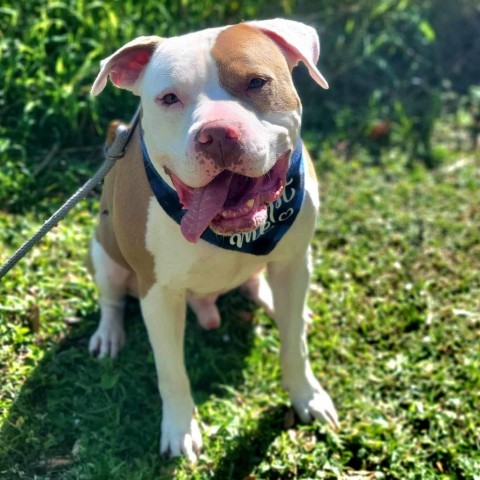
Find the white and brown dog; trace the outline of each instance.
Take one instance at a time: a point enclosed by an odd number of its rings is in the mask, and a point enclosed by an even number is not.
[[[138,295],[154,354],[163,409],[160,451],[195,459],[202,442],[183,358],[183,345],[187,301],[204,328],[216,328],[221,320],[215,303],[219,294],[240,286],[272,316],[280,329],[283,383],[302,422],[320,418],[336,428],[339,422],[332,401],[311,372],[306,343],[306,300],[310,276],[309,243],[313,235],[319,203],[315,171],[300,139],[301,103],[291,80],[291,69],[302,60],[313,79],[325,89],[329,86],[315,66],[319,55],[319,39],[314,29],[298,22],[276,19],[216,28],[167,39],[154,36],[136,38],[103,61],[91,93],[97,96],[104,88],[109,77],[117,87],[129,90],[141,98],[142,117],[125,154],[105,179],[99,225],[90,248],[91,268],[100,293],[101,321],[89,344],[92,353],[115,356],[124,343],[123,315],[125,294]]]

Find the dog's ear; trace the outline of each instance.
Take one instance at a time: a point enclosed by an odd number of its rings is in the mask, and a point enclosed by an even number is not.
[[[247,24],[259,29],[277,43],[284,54],[291,69],[297,65],[299,61],[303,61],[308,69],[310,75],[319,85],[325,89],[329,88],[328,84],[326,80],[316,67],[320,52],[320,43],[318,35],[315,29],[300,22],[283,19],[268,20],[247,22]]]
[[[128,43],[119,49],[113,54],[101,62],[101,69],[91,89],[91,94],[95,96],[101,93],[105,86],[109,77],[113,84],[120,88],[129,90],[138,95],[136,84],[139,77],[143,70],[150,60],[151,56],[163,39],[157,36],[142,36]]]

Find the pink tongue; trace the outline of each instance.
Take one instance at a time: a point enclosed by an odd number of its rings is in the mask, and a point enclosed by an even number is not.
[[[187,211],[183,217],[180,224],[183,235],[189,242],[196,243],[215,217],[221,210],[227,198],[229,188],[233,173],[225,171],[216,177],[208,184],[204,187],[194,189],[192,198]]]

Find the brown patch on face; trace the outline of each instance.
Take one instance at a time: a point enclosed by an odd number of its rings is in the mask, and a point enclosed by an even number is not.
[[[220,32],[212,49],[212,54],[216,62],[221,85],[230,93],[236,97],[250,104],[261,113],[291,111],[299,108],[300,102],[292,82],[290,69],[284,56],[274,41],[257,29],[248,25],[240,24],[228,28]],[[268,81],[264,85],[258,88],[248,88],[250,81],[255,78],[260,78]]]
[[[150,200],[153,195],[145,173],[141,151],[139,132],[137,128],[130,142],[124,157],[118,160],[113,168],[106,177],[101,198],[99,226],[96,233],[96,237],[111,258],[120,265],[135,272],[138,280],[140,296],[144,297],[155,282],[154,265],[154,259],[152,255],[146,248],[146,231],[148,211]]]

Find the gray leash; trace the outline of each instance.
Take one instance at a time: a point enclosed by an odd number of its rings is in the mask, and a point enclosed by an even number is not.
[[[48,232],[58,224],[77,203],[86,198],[96,185],[101,182],[117,160],[123,157],[127,146],[139,120],[140,106],[134,115],[132,119],[130,128],[126,128],[121,125],[117,128],[115,139],[113,143],[105,148],[105,161],[92,178],[90,179],[71,196],[42,226],[33,236],[22,245],[4,265],[0,267],[0,280],[27,254],[29,250],[35,246]]]

